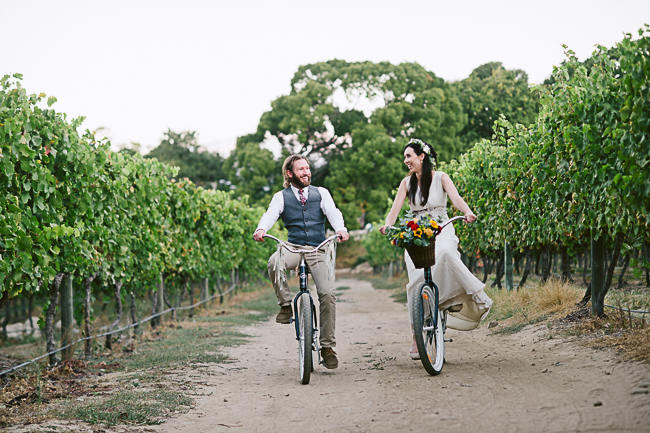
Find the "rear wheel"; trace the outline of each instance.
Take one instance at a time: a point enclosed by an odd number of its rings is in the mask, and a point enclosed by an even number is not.
[[[437,309],[436,292],[433,288],[426,284],[421,287],[419,295],[414,300],[413,316],[412,321],[414,329],[414,333],[420,359],[426,371],[431,375],[437,375],[441,372],[444,362],[444,330],[442,322],[442,312]]]
[[[299,358],[300,380],[302,384],[308,384],[310,380],[310,375],[313,369],[312,358],[312,349],[313,333],[312,322],[313,324],[311,299],[308,293],[303,293],[298,300],[298,307],[297,316],[299,320],[299,336],[298,340],[299,344]]]

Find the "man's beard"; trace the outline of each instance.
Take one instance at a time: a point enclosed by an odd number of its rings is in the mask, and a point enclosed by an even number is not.
[[[299,189],[302,189],[310,185],[311,180],[311,176],[308,177],[307,182],[308,183],[304,184],[303,183],[293,172],[289,180],[292,185]]]

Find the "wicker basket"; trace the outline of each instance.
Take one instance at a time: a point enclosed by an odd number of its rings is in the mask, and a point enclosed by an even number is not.
[[[420,269],[421,268],[432,267],[435,263],[435,242],[431,242],[429,246],[424,247],[414,245],[406,247],[406,249],[416,268]]]

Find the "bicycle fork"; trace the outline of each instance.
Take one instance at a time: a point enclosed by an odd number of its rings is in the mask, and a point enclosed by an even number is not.
[[[424,276],[425,284],[429,286],[434,292],[434,305],[432,321],[432,326],[423,327],[423,331],[429,331],[433,330],[437,328],[439,309],[439,293],[437,285],[433,282],[432,278],[431,267],[424,267]],[[428,302],[428,298],[424,300]]]
[[[439,309],[439,289],[437,285],[433,282],[432,277],[431,268],[427,266],[424,271],[425,284],[432,288],[434,292],[434,308],[432,321],[434,325],[423,327],[423,331],[432,331],[437,329]],[[446,318],[447,312],[445,311],[442,316],[441,322],[443,329],[443,334],[446,329]],[[447,342],[453,342],[453,339],[450,338],[443,341]]]
[[[315,306],[312,298],[308,291],[307,276],[307,268],[304,256],[302,256],[299,267],[299,284],[300,290],[294,298],[293,303],[294,318],[290,319],[295,323],[296,339],[300,341],[300,319],[298,313],[298,299],[306,292],[309,296],[309,307],[312,311],[313,325],[312,323],[313,329],[312,335],[313,339],[311,346],[313,351],[316,351],[318,355],[318,364],[321,364],[321,360],[320,349],[318,343],[318,326]]]

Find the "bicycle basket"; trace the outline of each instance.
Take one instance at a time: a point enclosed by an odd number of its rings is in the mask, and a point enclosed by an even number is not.
[[[424,247],[415,245],[407,246],[406,249],[415,266],[415,268],[419,269],[433,266],[435,263],[435,242],[433,242],[428,246]]]

